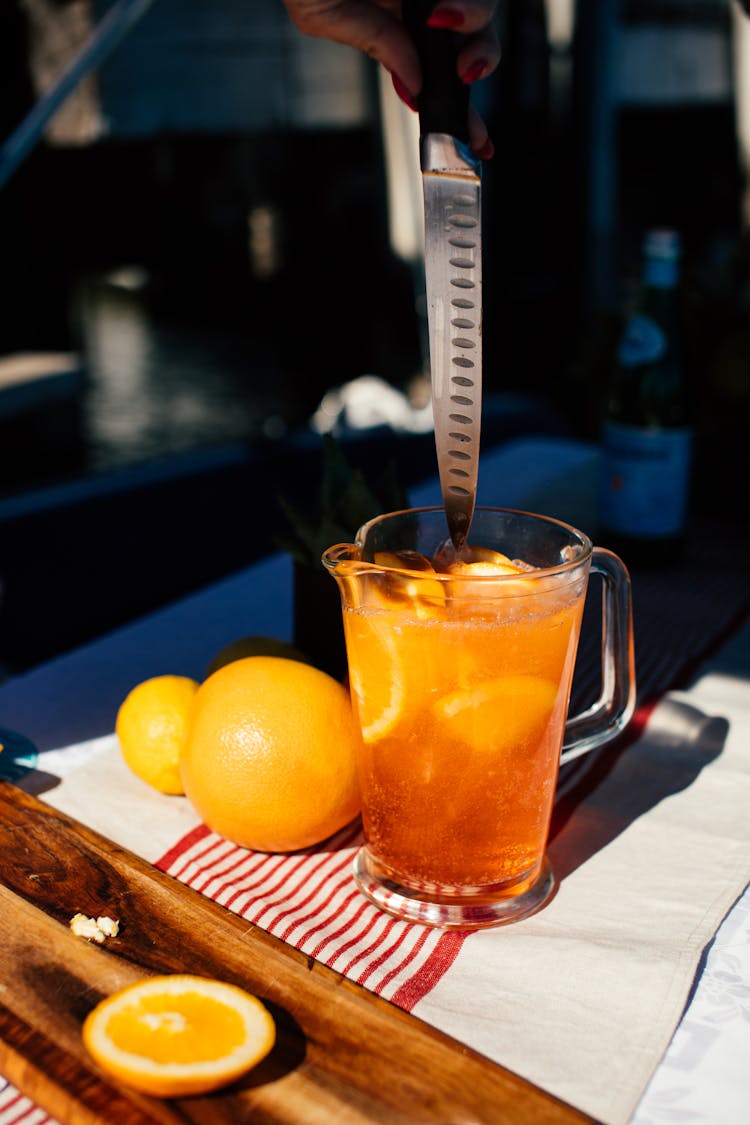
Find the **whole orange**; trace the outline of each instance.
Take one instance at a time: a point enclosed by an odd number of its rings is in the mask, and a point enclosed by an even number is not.
[[[347,690],[332,677],[307,664],[281,657],[254,656],[235,661],[217,670],[200,686],[194,701],[189,732],[181,752],[180,769],[186,795],[206,825],[221,836],[249,849],[273,852],[294,851],[322,841],[354,819],[360,808],[355,764],[359,738]]]

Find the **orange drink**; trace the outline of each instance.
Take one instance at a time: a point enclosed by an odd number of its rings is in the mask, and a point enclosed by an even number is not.
[[[479,603],[447,593],[444,603],[418,605],[420,595],[384,597],[383,606],[347,607],[344,616],[352,695],[363,733],[360,782],[366,836],[383,864],[415,884],[479,885],[527,879],[535,874],[543,858],[583,603],[580,580],[540,594],[525,591],[522,579],[516,596],[502,599],[502,614],[494,614],[491,595]]]
[[[385,909],[402,916],[439,925],[468,926],[494,924],[527,914],[548,898],[554,882],[545,851],[566,724],[570,691],[589,573],[595,553],[585,536],[557,522],[516,513],[477,509],[472,545],[457,556],[447,538],[441,509],[381,516],[361,530],[355,545],[338,545],[323,556],[341,588],[351,693],[362,736],[358,766],[365,844],[357,859],[354,873],[362,890]],[[593,729],[586,716],[583,738],[599,742],[621,728],[632,709],[632,681],[619,691],[617,719],[610,704]],[[616,680],[632,675],[632,646],[627,640],[624,669],[616,668]],[[608,561],[619,583],[628,581],[621,563]]]

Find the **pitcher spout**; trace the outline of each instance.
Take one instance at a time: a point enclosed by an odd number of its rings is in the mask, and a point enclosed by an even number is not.
[[[361,548],[355,543],[339,543],[324,552],[321,560],[328,573],[335,579],[339,589],[343,606],[352,608],[360,605],[363,600],[363,592],[367,576],[378,570],[372,563],[364,562],[361,557]]]
[[[349,575],[356,572],[357,564],[361,564],[361,549],[354,543],[339,543],[327,549],[322,556],[322,563],[335,579],[344,574]]]

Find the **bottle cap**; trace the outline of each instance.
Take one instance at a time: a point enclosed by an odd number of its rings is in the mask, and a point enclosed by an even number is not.
[[[646,257],[664,259],[675,261],[680,257],[681,249],[681,239],[678,231],[668,228],[658,228],[648,231],[644,239],[643,252]]]

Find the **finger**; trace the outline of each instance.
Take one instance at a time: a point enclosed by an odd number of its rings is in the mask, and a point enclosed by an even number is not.
[[[463,81],[470,84],[493,73],[499,64],[501,53],[499,40],[493,17],[496,6],[495,0],[451,0],[436,5],[428,21],[429,26],[453,29],[459,33],[458,38],[465,41],[458,52],[457,61],[457,70]]]
[[[483,160],[490,160],[494,154],[494,145],[489,135],[485,122],[474,107],[469,106],[469,140],[472,150],[476,156]]]
[[[293,3],[289,0],[288,7],[292,19],[299,30],[310,36],[335,40],[362,51],[383,65],[391,74],[396,75],[405,89],[412,95],[417,93],[421,84],[421,73],[417,52],[411,39],[395,11],[400,5],[386,1],[375,4],[367,0],[320,0],[316,3]]]
[[[494,145],[489,135],[485,122],[474,107],[470,105],[468,115],[469,143],[472,150],[479,159],[488,160],[494,156]],[[401,85],[394,74],[393,79],[394,89],[403,102],[413,111],[417,113],[417,105],[409,93]]]
[[[497,0],[441,0],[435,6],[429,21],[430,26],[448,28],[467,34],[478,32],[487,27],[492,21],[497,5]]]
[[[501,55],[500,43],[493,27],[489,26],[478,33],[469,37],[468,41],[460,50],[457,57],[457,68],[459,75],[463,81],[469,84],[487,77],[494,72],[499,63]]]

